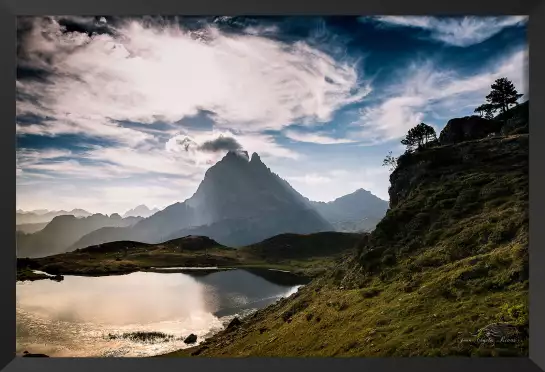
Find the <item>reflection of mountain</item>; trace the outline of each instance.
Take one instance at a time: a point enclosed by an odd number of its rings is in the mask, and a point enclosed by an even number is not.
[[[71,215],[64,215],[56,217],[40,231],[30,234],[26,234],[20,231],[16,232],[17,244],[17,257],[37,257],[59,253],[66,252],[71,245],[85,235],[91,232],[106,226],[117,227],[124,227],[132,225],[142,219],[133,217],[123,219],[118,214],[114,214],[109,217],[101,214],[95,214],[88,217],[77,218]]]
[[[16,224],[19,225],[25,224],[44,223],[50,222],[52,220],[56,217],[64,215],[72,215],[76,217],[87,217],[93,214],[81,209],[75,209],[71,211],[55,211],[41,210],[29,211],[17,210],[16,215]]]

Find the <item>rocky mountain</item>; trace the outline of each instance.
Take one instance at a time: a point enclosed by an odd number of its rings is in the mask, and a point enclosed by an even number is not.
[[[145,218],[149,217],[159,211],[159,209],[157,208],[150,209],[145,205],[140,205],[136,207],[127,211],[123,216],[123,218],[132,217],[141,217]]]
[[[336,199],[330,202],[309,202],[319,213],[323,217],[332,224],[336,231],[347,232],[368,232],[373,230],[376,225],[384,216],[388,208],[388,202],[377,197],[367,190],[359,189],[354,192]]]
[[[224,158],[209,169],[194,195],[182,203],[176,203],[128,228],[119,229],[109,228],[94,232],[84,237],[71,248],[75,249],[116,240],[132,240],[150,243],[156,243],[189,235],[205,235],[225,245],[236,246],[251,244],[281,233],[309,233],[334,230],[333,226],[326,220],[308,203],[306,199],[290,187],[264,164],[255,152],[250,159],[247,153],[230,151]]]
[[[142,219],[135,217],[123,218],[118,214],[113,214],[110,216],[99,214],[95,214],[88,217],[82,217],[78,218],[72,215],[62,215],[56,217],[41,230],[30,235],[20,231],[16,232],[17,257],[38,257],[65,252],[77,241],[82,237],[91,232],[104,227],[130,227]]]
[[[56,217],[63,215],[72,215],[76,217],[88,217],[93,214],[82,209],[74,209],[70,211],[66,211],[62,210],[58,211],[40,210],[28,211],[24,211],[19,209],[16,213],[16,224],[19,225],[27,224],[44,223],[48,223]]]

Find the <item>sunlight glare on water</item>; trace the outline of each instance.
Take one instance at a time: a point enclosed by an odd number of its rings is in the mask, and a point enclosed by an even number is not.
[[[63,282],[47,280],[17,283],[17,354],[26,350],[33,353],[44,353],[51,356],[150,356],[188,347],[182,340],[193,332],[201,340],[219,331],[235,315],[240,316],[272,303],[281,297],[289,296],[297,291],[298,285],[287,286],[275,284],[260,277],[242,270],[217,272],[197,277],[179,273],[134,273],[120,276],[88,277],[66,276]],[[109,334],[118,335],[132,332],[162,332],[172,337],[153,342],[135,341],[122,338],[110,339]]]

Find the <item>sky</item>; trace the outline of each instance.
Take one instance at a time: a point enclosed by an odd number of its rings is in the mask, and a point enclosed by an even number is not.
[[[57,17],[49,17],[18,17],[17,31],[16,131],[17,139],[17,208],[25,210],[45,209],[54,210],[82,208],[95,213],[121,213],[140,204],[161,208],[190,197],[196,190],[207,169],[232,149],[258,153],[265,164],[302,194],[315,201],[329,201],[362,188],[388,201],[389,171],[381,162],[390,150],[395,157],[405,151],[400,141],[411,127],[423,122],[434,127],[438,135],[450,118],[470,115],[485,99],[495,78],[508,77],[528,100],[526,16],[483,17],[376,16],[370,17]]]

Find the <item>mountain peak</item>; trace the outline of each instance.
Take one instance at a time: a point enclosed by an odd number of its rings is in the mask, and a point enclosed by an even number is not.
[[[144,204],[140,204],[142,205],[139,205],[133,209],[128,210],[123,216],[123,218],[132,217],[142,217],[146,218],[150,216],[158,211],[156,208],[152,210]]]
[[[254,164],[255,163],[262,163],[260,156],[255,152],[254,152],[251,157],[251,158],[250,162]]]
[[[249,157],[247,151],[238,151],[229,150],[222,160],[236,159],[238,160],[243,159],[247,161],[249,160]]]

